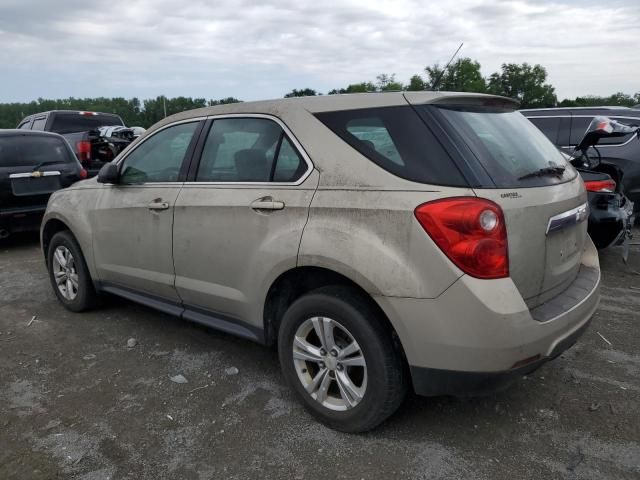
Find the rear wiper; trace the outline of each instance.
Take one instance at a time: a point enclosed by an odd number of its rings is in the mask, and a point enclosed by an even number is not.
[[[547,175],[560,176],[564,173],[566,167],[562,166],[548,166],[550,167],[545,167],[535,171],[526,174],[518,178],[518,180],[521,180],[529,178],[543,176]]]
[[[62,163],[58,160],[52,160],[54,161],[49,160],[51,161],[45,161],[41,162],[34,167],[33,170],[34,171],[38,170],[41,167],[46,165]]]

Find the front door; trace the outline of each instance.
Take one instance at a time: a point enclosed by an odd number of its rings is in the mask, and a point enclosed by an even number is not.
[[[174,229],[174,258],[176,273],[176,288],[186,307],[193,307],[217,314],[219,318],[239,319],[256,327],[262,327],[261,307],[270,282],[281,272],[296,266],[297,254],[310,203],[318,182],[318,176],[282,125],[272,118],[216,118],[206,137],[197,171],[191,181],[186,182],[176,201]]]
[[[128,288],[158,296],[170,301],[179,302],[179,298],[175,290],[172,245],[172,232],[175,201],[182,185],[181,172],[194,143],[199,124],[198,120],[166,127],[146,139],[121,161],[118,185],[103,185],[96,193],[98,197],[95,210],[91,212],[95,264],[99,280],[109,285]]]

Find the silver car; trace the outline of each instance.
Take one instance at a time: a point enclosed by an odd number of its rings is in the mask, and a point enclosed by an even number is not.
[[[586,192],[581,179],[544,135],[519,113],[510,99],[476,94],[419,92],[321,96],[218,106],[175,114],[150,128],[93,179],[82,181],[51,196],[40,235],[54,292],[66,308],[79,312],[94,306],[101,292],[109,292],[188,320],[278,348],[284,378],[314,416],[334,428],[355,433],[376,427],[399,407],[409,388],[422,395],[481,393],[501,388],[563,352],[585,329],[598,305],[600,274],[597,252],[587,234]]]

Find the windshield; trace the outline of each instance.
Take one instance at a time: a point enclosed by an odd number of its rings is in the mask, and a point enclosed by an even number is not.
[[[97,114],[65,113],[56,113],[51,127],[51,131],[62,134],[80,132],[96,129],[102,126],[124,126],[123,121],[119,116],[110,114]]]
[[[539,129],[517,111],[492,107],[446,106],[438,106],[438,110],[469,147],[496,185],[501,188],[540,186],[562,183],[575,178],[576,173],[556,148]]]
[[[55,137],[32,135],[17,135],[13,136],[0,136],[0,167],[17,166],[36,166],[45,162],[48,164],[59,163],[67,163],[72,162],[74,158],[68,146],[64,140],[59,137]]]

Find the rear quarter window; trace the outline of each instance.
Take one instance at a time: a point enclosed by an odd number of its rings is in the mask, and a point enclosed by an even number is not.
[[[466,181],[449,155],[428,127],[410,106],[399,106],[316,113],[316,117],[344,141],[375,164],[395,175],[408,180],[423,183],[452,186],[468,186]]]

